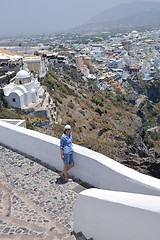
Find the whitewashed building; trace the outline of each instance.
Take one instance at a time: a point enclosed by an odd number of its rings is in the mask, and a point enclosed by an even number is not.
[[[28,106],[32,103],[36,103],[38,101],[40,93],[41,93],[42,89],[37,79],[32,77],[31,73],[28,72],[23,70],[20,70],[17,74],[15,80],[16,81],[9,84],[3,88],[4,94],[7,97],[9,105],[14,108],[22,108]]]

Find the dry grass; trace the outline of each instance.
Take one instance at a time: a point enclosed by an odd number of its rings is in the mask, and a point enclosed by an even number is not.
[[[55,94],[60,100],[59,102],[57,101],[59,111],[62,118],[62,125],[55,125],[53,132],[46,130],[46,133],[53,136],[60,137],[63,132],[63,127],[66,123],[70,123],[74,126],[72,127],[73,137],[73,142],[80,145],[90,148],[96,151],[118,160],[125,158],[126,140],[128,135],[133,135],[137,132],[140,125],[141,125],[140,118],[134,113],[138,110],[127,103],[129,102],[119,102],[115,100],[110,100],[108,97],[107,99],[105,94],[95,90],[95,94],[82,88],[75,88],[74,83],[70,79],[71,87],[68,83],[66,84],[59,79],[56,84],[60,87],[60,91],[57,87]],[[98,137],[100,130],[107,129],[101,136]],[[102,113],[101,115],[95,111],[98,107]],[[74,107],[70,109],[69,104],[71,101]],[[62,97],[62,89],[65,93],[65,97]],[[118,135],[120,137],[120,141],[118,138],[114,138]],[[92,101],[94,97],[97,101]],[[54,102],[54,93],[52,96]],[[95,127],[93,127],[95,123]]]

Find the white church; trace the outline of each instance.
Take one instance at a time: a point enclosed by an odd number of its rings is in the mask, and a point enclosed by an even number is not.
[[[28,72],[24,70],[20,70],[17,74],[15,80],[16,81],[9,84],[3,88],[4,94],[7,97],[9,105],[14,108],[18,108],[22,109],[24,107],[28,106],[32,103],[36,103],[38,101],[40,93],[41,93],[43,89],[40,85],[37,79],[38,78],[33,78],[33,76]]]

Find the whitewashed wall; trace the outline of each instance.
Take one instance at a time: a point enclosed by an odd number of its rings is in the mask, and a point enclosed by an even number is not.
[[[80,146],[74,144],[74,153],[75,167],[69,171],[71,175],[84,181],[98,188],[106,189],[107,190],[90,189],[79,194],[74,207],[74,232],[82,231],[86,237],[92,237],[96,240],[136,240],[158,240],[160,232],[158,224],[160,219],[160,180],[137,172],[135,170],[128,168],[105,156]],[[16,126],[0,121],[0,143],[4,144],[18,151],[28,154],[57,169],[62,171],[63,163],[60,157],[60,150],[59,148],[60,140],[37,132]]]
[[[0,119],[0,121],[6,122],[14,125],[26,128],[26,121],[25,120],[15,119]]]
[[[58,170],[62,169],[63,164],[61,158],[60,160],[59,139],[53,138],[44,134],[42,134],[38,132],[12,125],[8,123],[0,121],[0,143],[1,143],[10,147],[23,153],[25,153],[38,159],[45,163],[46,163],[58,169]]]
[[[94,240],[159,240],[160,234],[160,229],[159,225],[160,221],[160,197],[154,196],[120,192],[116,192],[104,190],[94,189],[90,189],[82,192],[78,195],[74,209],[74,232],[80,232],[81,230],[88,240],[91,236]]]
[[[140,173],[121,164],[101,154],[80,146],[74,144],[74,153],[75,167],[70,170],[70,174],[75,177],[80,179],[98,188],[118,191],[139,193],[155,195],[160,195],[160,180]],[[60,157],[60,150],[59,148],[60,140],[56,138],[34,131],[16,126],[0,121],[0,143],[4,144],[14,149],[30,155],[53,167],[54,167],[58,170],[62,170],[63,166],[63,163]]]

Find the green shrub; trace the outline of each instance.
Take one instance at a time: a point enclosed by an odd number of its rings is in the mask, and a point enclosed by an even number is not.
[[[152,140],[156,141],[160,139],[160,132],[148,132],[148,133],[150,136]]]
[[[4,95],[3,89],[0,89],[0,100]]]
[[[144,142],[148,148],[153,148],[154,146],[154,142],[153,141],[149,139],[145,139]]]
[[[27,121],[26,124],[26,128],[32,130],[34,130],[34,126],[33,128],[32,123]]]
[[[8,100],[6,96],[4,96],[3,95],[2,100],[4,104],[4,107],[8,108],[9,104],[8,105]]]
[[[86,95],[82,94],[83,98],[87,99],[85,98],[87,98]]]
[[[94,97],[93,99],[92,97],[91,102],[96,103],[96,99]]]
[[[68,107],[72,109],[74,108],[74,106],[73,102],[70,101],[68,104]]]
[[[68,93],[62,86],[57,89],[62,93],[67,94]]]
[[[56,107],[58,107],[58,105],[57,100],[52,101],[54,102]]]
[[[85,116],[85,112],[83,110],[79,110],[80,113],[84,116]]]
[[[117,112],[118,117],[119,116],[122,116],[122,113],[121,112]]]
[[[79,134],[81,131],[82,133],[82,128],[80,126],[78,129]]]
[[[76,120],[74,119],[70,119],[72,120],[68,120],[67,123],[68,124],[72,127],[74,127],[76,122]]]
[[[99,102],[99,106],[103,107],[105,105],[101,102]]]
[[[54,98],[56,100],[61,104],[62,104],[62,102],[60,98],[55,95]]]
[[[108,91],[107,93],[106,91],[106,96],[104,97],[109,98],[109,100],[113,101],[116,100],[116,96],[110,91]]]
[[[155,124],[154,120],[149,118],[150,117],[146,114],[144,114],[144,119],[145,123],[144,124],[146,129],[154,126]]]
[[[101,116],[103,112],[102,112],[100,108],[96,108],[95,110],[98,114],[99,112],[100,117]]]
[[[92,121],[91,120],[90,125],[92,128],[92,129],[96,129],[96,123]]]
[[[151,134],[147,133],[144,138],[144,142],[148,148],[153,148],[154,146],[154,142],[151,140],[150,135]]]
[[[148,111],[149,111],[153,109],[153,106],[151,102],[147,102],[147,107]]]
[[[52,70],[53,71],[49,71],[48,74],[50,76],[51,76],[57,80],[58,80],[58,77],[56,73]]]
[[[67,97],[64,93],[60,92],[59,93],[59,94],[62,98],[66,98],[67,100]]]
[[[96,105],[98,105],[102,107],[104,106],[104,104],[96,99],[92,97],[91,102],[95,103]],[[103,99],[103,98],[102,99]],[[102,100],[103,101],[103,100]]]
[[[8,74],[6,74],[7,80],[7,84],[9,84],[11,79],[11,76]]]

